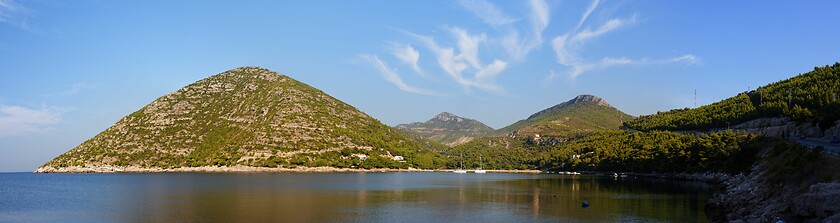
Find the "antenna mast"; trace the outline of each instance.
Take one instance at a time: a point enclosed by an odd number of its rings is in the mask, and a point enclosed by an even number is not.
[[[696,109],[697,105],[697,91],[695,88],[694,93],[694,106]]]

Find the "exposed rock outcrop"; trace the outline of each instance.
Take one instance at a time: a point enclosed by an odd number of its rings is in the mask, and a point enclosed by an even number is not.
[[[724,128],[714,129],[711,131],[720,131],[728,129],[741,130],[752,133],[760,134],[766,136],[777,137],[781,138],[802,136],[812,138],[825,138],[840,137],[840,120],[834,122],[834,125],[829,127],[824,130],[818,124],[807,122],[798,123],[793,121],[786,117],[782,117],[780,118],[761,118],[730,126],[729,128]]]
[[[838,222],[831,219],[840,219],[840,185],[840,158],[804,148],[788,142],[782,142],[775,144],[770,144],[760,152],[758,161],[749,173],[736,175],[723,181],[724,190],[716,195],[707,202],[706,210],[708,218],[713,222],[776,222],[780,220],[784,222]]]
[[[819,183],[810,186],[808,192],[797,197],[792,201],[791,210],[794,215],[799,216],[813,216],[821,218],[827,218],[840,213],[840,183]]]

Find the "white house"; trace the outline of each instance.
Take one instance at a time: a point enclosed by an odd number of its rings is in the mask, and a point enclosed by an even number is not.
[[[360,157],[358,158],[362,161],[365,161],[367,157],[367,155],[363,154],[354,154],[351,156]]]
[[[403,156],[394,156],[392,159],[395,161],[403,161],[405,160]]]

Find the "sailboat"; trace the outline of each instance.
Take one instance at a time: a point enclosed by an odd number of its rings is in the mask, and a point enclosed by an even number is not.
[[[479,168],[478,168],[473,172],[478,173],[487,173],[485,172],[487,171],[482,168],[483,167],[482,162],[482,158],[480,155],[479,159],[480,157],[480,164]]]
[[[456,173],[467,173],[467,171],[463,169],[463,156],[461,153],[461,156],[460,167],[452,172]]]

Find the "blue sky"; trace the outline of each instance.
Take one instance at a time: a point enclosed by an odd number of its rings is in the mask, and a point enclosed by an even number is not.
[[[443,111],[479,120],[498,129],[536,112],[584,93],[598,95],[628,114],[637,115],[694,106],[694,89],[698,90],[697,105],[703,105],[840,60],[840,29],[836,29],[838,1],[489,1],[190,1],[39,1],[0,0],[0,171],[29,171],[83,142],[154,99],[200,79],[241,66],[260,66],[282,73],[320,89],[390,125],[426,120]]]

